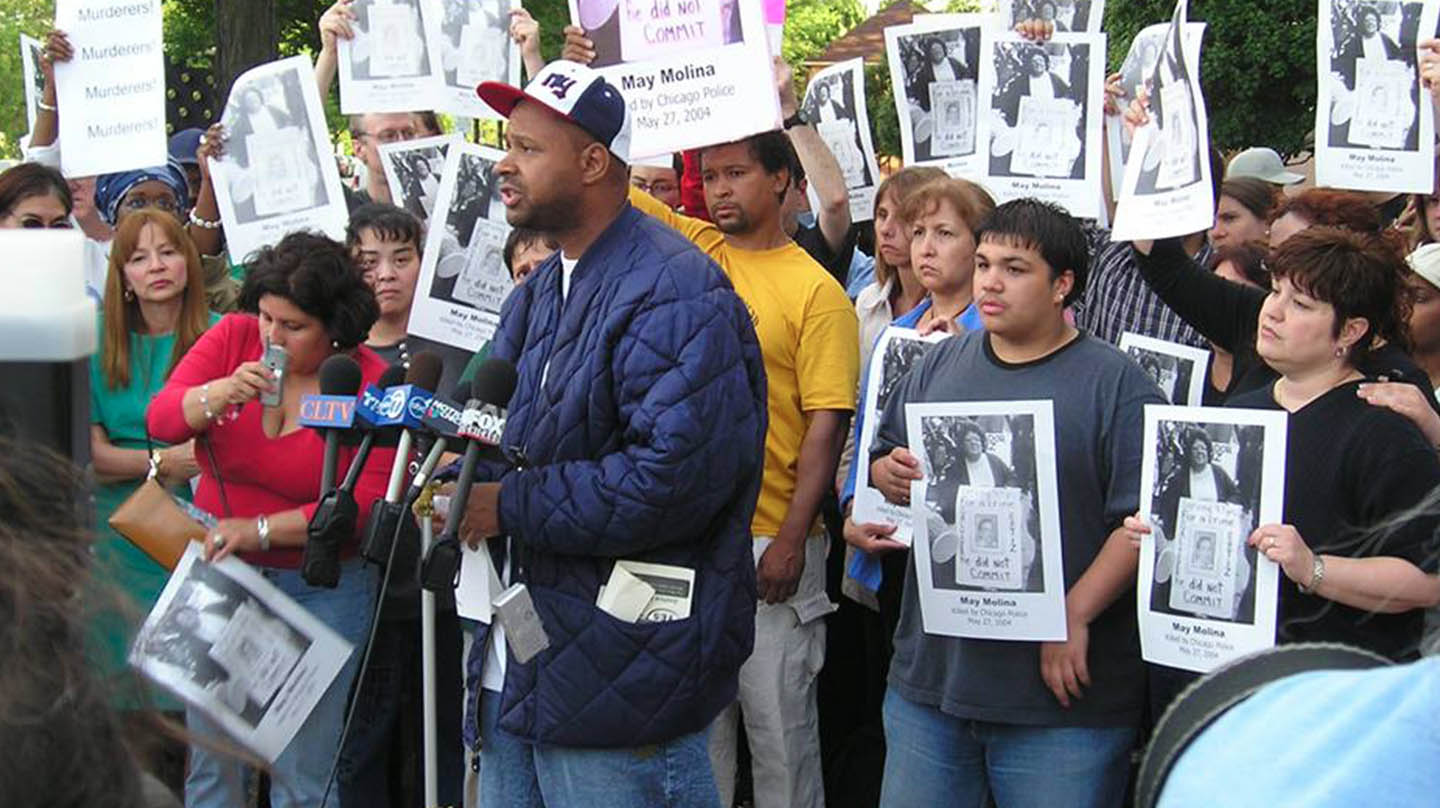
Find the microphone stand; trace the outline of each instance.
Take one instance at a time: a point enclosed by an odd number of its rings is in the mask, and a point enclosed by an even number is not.
[[[423,749],[423,765],[425,805],[430,808],[438,805],[437,725],[435,639],[435,593],[421,587]],[[414,508],[420,525],[420,558],[426,558],[434,541],[432,518],[434,513],[433,496],[438,484],[431,482],[426,488]]]

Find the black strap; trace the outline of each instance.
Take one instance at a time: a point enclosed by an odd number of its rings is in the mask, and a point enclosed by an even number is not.
[[[1209,726],[1231,708],[1247,699],[1263,686],[1287,676],[1314,670],[1362,670],[1394,664],[1389,660],[1370,651],[1336,643],[1307,643],[1281,646],[1237,660],[1192,683],[1171,704],[1157,723],[1142,761],[1135,788],[1135,808],[1153,808],[1157,803],[1169,772],[1188,746]]]
[[[197,436],[196,440],[204,444],[216,480],[225,517],[232,517],[233,513],[229,504],[220,470],[214,454],[212,444],[207,434]]]

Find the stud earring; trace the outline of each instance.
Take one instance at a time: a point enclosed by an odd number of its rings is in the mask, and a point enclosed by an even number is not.
[[[136,298],[132,288],[124,288],[123,296],[124,300],[128,301],[132,301]]]
[[[340,345],[337,340],[332,340],[331,344],[333,349],[338,350],[340,349]]]

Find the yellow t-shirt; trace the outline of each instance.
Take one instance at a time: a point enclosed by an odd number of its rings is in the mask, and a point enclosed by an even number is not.
[[[712,223],[675,213],[646,193],[631,188],[630,199],[635,206],[680,232],[720,265],[749,309],[762,351],[767,378],[769,420],[765,446],[764,477],[751,532],[758,536],[775,536],[786,516],[796,487],[800,449],[809,423],[807,413],[819,410],[854,411],[859,369],[857,315],[842,286],[793,241],[779,248],[762,251],[745,250],[728,245],[719,229]]]

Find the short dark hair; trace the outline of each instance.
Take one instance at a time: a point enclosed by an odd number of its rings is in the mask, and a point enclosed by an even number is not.
[[[976,434],[980,439],[983,450],[987,447],[986,433],[976,422],[966,419],[961,419],[956,422],[956,427],[953,437],[958,443],[962,445],[966,435],[971,434]]]
[[[371,202],[358,207],[351,215],[346,231],[346,246],[353,249],[358,245],[365,230],[373,231],[381,240],[389,242],[410,243],[418,251],[422,250],[424,237],[423,225],[411,212],[391,204]]]
[[[1263,244],[1249,243],[1218,248],[1213,253],[1208,267],[1212,272],[1224,263],[1231,263],[1244,279],[1264,289],[1269,289],[1270,277],[1266,262],[1268,250]]]
[[[73,212],[73,199],[66,179],[55,169],[32,162],[24,162],[0,173],[0,216],[9,216],[18,204],[29,198],[53,194],[60,199],[67,214]]]
[[[1269,262],[1272,278],[1286,278],[1302,292],[1332,306],[1335,312],[1332,335],[1338,337],[1345,319],[1357,317],[1366,319],[1370,328],[1351,348],[1347,359],[1353,366],[1364,362],[1378,338],[1406,350],[1410,344],[1407,324],[1410,306],[1408,287],[1403,280],[1409,270],[1400,249],[1387,236],[1355,232],[1344,228],[1322,226],[1309,228],[1293,236],[1274,250]]]
[[[295,232],[285,236],[277,245],[262,248],[248,259],[245,280],[240,294],[239,307],[246,312],[257,313],[260,299],[269,294],[287,299],[307,314],[320,320],[326,332],[341,350],[349,350],[362,343],[380,313],[373,293],[355,267],[346,246],[322,235],[308,232]]]
[[[514,271],[513,261],[515,252],[524,247],[540,243],[552,250],[558,249],[559,245],[548,235],[538,230],[521,227],[516,227],[511,229],[504,244],[502,254],[504,263],[508,271],[513,275]]]
[[[1032,198],[1023,198],[1010,201],[997,207],[987,215],[976,232],[976,244],[988,241],[1008,242],[1012,245],[1037,250],[1050,267],[1052,280],[1069,270],[1074,275],[1074,285],[1063,301],[1067,307],[1083,295],[1088,272],[1089,246],[1080,224],[1062,208],[1052,203]]]
[[[1278,195],[1274,185],[1260,178],[1247,176],[1223,180],[1217,199],[1217,205],[1220,196],[1229,197],[1257,218],[1268,223],[1271,219],[1278,200]]]
[[[765,173],[774,175],[783,170],[790,172],[790,179],[794,183],[794,172],[798,159],[788,136],[782,131],[776,130],[757,134],[733,143],[745,144],[752,158],[760,164]],[[700,157],[702,171],[706,153],[715,148],[732,144],[726,143],[701,148]]]
[[[1183,437],[1182,445],[1187,451],[1192,448],[1197,441],[1203,442],[1206,446],[1208,456],[1213,462],[1214,458],[1214,446],[1211,438],[1206,431],[1200,428],[1192,428],[1187,430]]]

